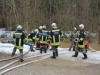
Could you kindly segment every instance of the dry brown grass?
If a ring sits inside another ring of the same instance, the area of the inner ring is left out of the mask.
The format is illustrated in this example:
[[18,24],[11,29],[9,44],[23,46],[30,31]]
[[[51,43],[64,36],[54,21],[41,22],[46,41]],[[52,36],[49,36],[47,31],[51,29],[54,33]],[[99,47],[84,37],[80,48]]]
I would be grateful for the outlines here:
[[91,39],[91,43],[89,43],[90,47],[91,47],[95,50],[100,50],[100,44],[98,44],[99,42],[98,43],[98,38],[92,37]]
[[69,48],[70,44],[70,42],[69,38],[67,38],[63,41],[61,41],[60,47],[65,48]]

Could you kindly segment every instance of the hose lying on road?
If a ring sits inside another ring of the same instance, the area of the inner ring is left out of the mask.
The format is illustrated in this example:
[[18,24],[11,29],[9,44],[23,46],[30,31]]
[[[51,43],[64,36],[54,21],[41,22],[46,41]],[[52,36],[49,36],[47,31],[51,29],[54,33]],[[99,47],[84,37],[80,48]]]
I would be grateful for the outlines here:
[[[5,73],[16,68],[29,64],[35,62],[42,60],[43,60],[45,59],[41,59],[37,60],[25,63],[14,67],[8,69],[1,72],[0,75]],[[1,70],[15,63],[19,61],[20,60],[16,60],[0,68],[0,70]],[[45,56],[50,54],[52,53],[47,53],[49,54],[38,55],[30,57],[24,58],[25,59],[33,58],[38,57]],[[66,52],[64,53],[60,53],[63,54],[68,54]],[[62,50],[61,49],[61,51],[62,51]]]
[[[19,61],[20,60],[16,60],[12,62],[7,64],[4,66],[0,67],[0,71],[1,70],[15,63]],[[25,58],[24,59],[34,58],[44,56],[50,54],[49,52],[48,54],[38,55]]]
[[38,60],[36,60],[29,62],[19,65],[12,67],[1,72],[0,75],[1,75],[7,72],[16,68],[24,66],[32,63],[36,62],[47,59],[49,57],[46,57]]
[[[16,56],[10,58],[2,59],[0,61],[1,62],[9,60],[16,58],[18,58],[20,55]],[[26,55],[30,50],[29,50],[24,54],[22,55]]]
[[[30,64],[36,62],[47,59],[49,57],[44,57],[46,58],[40,58],[42,59],[32,61],[19,65],[12,67],[1,72],[0,75],[1,75],[12,70],[17,68],[20,67]],[[33,58],[41,56],[45,56],[50,54],[52,53],[48,53],[49,54],[40,55],[33,56],[31,57],[25,58],[23,59]],[[64,53],[59,53],[62,54],[66,54],[66,52]],[[16,61],[18,61],[17,59]]]
[[[1,70],[15,63],[19,61],[20,60],[14,60],[16,61],[12,61],[12,62],[7,64],[4,66],[0,67],[0,71]],[[25,58],[24,59],[34,58],[47,55],[52,53],[47,53],[49,54],[38,55]],[[6,61],[10,59],[11,59],[13,58],[8,58],[6,59],[0,60],[1,61],[7,60]],[[24,55],[28,53],[29,51],[24,54]],[[16,58],[15,56],[14,58]],[[17,55],[17,57],[18,57],[18,56]]]

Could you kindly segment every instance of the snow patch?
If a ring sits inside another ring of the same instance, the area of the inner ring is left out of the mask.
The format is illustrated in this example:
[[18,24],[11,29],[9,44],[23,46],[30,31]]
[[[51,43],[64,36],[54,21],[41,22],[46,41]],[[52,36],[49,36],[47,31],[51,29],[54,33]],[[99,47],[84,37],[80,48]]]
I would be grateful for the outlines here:
[[[71,50],[70,52],[68,48],[62,48],[58,47],[59,57],[57,58],[60,58],[73,61],[77,61],[91,64],[100,64],[100,51],[97,51],[93,53],[94,52],[88,51],[87,53],[88,59],[84,60],[82,59],[83,55],[80,51],[79,54],[77,58],[76,57],[72,57],[72,54],[73,56],[75,52]],[[14,46],[13,44],[5,43],[0,43],[0,52],[10,54],[12,53]],[[40,55],[41,54],[40,51],[35,49],[36,46],[34,46],[34,48],[35,52],[29,52],[29,55]],[[23,53],[25,53],[31,48],[29,46],[25,45],[24,46]],[[47,53],[51,53],[52,56],[52,53],[49,49],[47,52]],[[18,51],[17,49],[16,54],[19,54],[19,50]],[[43,54],[44,54],[44,53],[43,52]]]

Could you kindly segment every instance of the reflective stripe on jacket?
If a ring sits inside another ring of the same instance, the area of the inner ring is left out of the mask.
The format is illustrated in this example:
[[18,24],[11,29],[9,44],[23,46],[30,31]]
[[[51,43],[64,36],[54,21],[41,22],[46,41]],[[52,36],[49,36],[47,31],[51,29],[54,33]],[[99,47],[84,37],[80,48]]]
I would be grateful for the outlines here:
[[51,45],[53,46],[57,46],[58,45],[59,47],[60,43],[60,38],[64,36],[63,35],[62,32],[58,29],[52,29],[50,32],[50,37],[49,37],[51,40]]
[[25,38],[25,34],[21,31],[16,31],[13,36],[15,47],[19,49],[23,49],[24,40]]
[[80,48],[84,48],[85,46],[84,42],[84,38],[80,37],[82,38],[79,38],[80,41],[78,43],[78,47]]
[[[48,38],[47,36],[39,35],[39,37],[40,43],[45,44],[47,43],[45,42],[49,39]],[[49,34],[47,30],[43,29],[42,32],[42,33]]]
[[32,31],[27,37],[25,40],[28,40],[26,41],[31,42],[35,40],[36,38],[36,32],[34,32]]

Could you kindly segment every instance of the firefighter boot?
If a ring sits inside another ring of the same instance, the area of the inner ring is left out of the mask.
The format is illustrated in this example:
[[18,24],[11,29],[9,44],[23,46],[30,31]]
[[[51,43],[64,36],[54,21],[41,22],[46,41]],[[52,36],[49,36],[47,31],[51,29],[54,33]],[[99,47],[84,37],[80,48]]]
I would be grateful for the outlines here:
[[78,52],[75,52],[75,55],[72,55],[72,57],[77,57],[78,56]]
[[53,56],[52,56],[49,58],[56,59],[56,54],[57,53],[53,52]]
[[25,60],[21,59],[19,60],[22,62]]
[[42,54],[42,49],[40,49],[40,53]]
[[84,57],[81,59],[87,59],[87,54],[84,54],[83,52]]
[[58,50],[56,50],[56,55],[58,58]]

